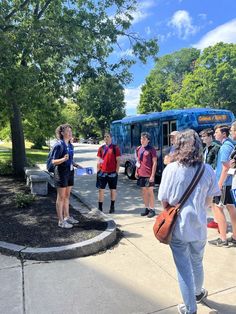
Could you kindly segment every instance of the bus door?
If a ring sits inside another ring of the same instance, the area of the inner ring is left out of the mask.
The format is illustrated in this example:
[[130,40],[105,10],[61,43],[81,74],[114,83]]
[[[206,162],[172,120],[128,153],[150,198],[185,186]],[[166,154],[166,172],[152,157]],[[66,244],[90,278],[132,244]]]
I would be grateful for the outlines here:
[[170,136],[169,136],[172,131],[176,131],[177,129],[177,125],[176,120],[172,120],[170,121],[166,121],[162,122],[162,126],[161,139],[162,137],[161,144],[162,142],[161,149],[161,159],[159,164],[160,170],[160,172],[162,172],[164,168],[163,159],[165,155],[169,153],[170,147]]

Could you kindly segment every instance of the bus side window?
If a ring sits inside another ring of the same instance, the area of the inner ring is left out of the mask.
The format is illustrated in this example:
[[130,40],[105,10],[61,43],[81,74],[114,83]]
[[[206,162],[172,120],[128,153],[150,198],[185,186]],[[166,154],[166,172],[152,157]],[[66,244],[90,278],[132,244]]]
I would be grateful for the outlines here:
[[151,136],[151,142],[150,144],[156,148],[157,150],[160,145],[159,144],[159,126],[157,122],[150,122],[142,125],[142,132],[149,132]]
[[162,125],[162,140],[163,146],[169,146],[169,140],[168,135],[169,133],[168,122],[164,122]]
[[140,145],[140,135],[141,133],[140,128],[141,130],[140,125],[141,124],[135,124],[131,126],[131,147],[136,147]]
[[172,131],[176,131],[177,129],[176,121],[171,121],[170,124],[170,134]]

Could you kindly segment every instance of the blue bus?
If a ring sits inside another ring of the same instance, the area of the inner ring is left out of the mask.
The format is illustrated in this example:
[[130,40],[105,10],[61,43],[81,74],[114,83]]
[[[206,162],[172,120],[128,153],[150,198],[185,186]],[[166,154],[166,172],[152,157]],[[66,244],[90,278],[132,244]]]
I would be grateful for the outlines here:
[[111,124],[111,131],[113,139],[113,143],[119,145],[121,152],[121,166],[125,167],[125,173],[130,179],[134,178],[135,170],[135,148],[140,145],[140,133],[146,131],[150,133],[152,138],[151,145],[155,147],[157,151],[158,158],[157,177],[157,181],[159,181],[164,167],[163,162],[163,158],[169,150],[170,143],[169,140],[170,139],[169,134],[173,131],[191,128],[198,132],[206,128],[212,128],[217,124],[231,124],[235,119],[234,115],[230,110],[203,108],[194,108],[190,109],[186,109],[170,110],[162,112],[155,112],[146,114],[142,114],[123,118],[124,119],[113,121]]

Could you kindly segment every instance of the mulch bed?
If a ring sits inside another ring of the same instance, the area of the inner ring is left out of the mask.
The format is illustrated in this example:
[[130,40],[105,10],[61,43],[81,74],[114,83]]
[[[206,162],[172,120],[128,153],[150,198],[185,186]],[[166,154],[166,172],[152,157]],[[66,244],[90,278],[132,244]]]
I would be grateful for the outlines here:
[[36,196],[36,199],[26,208],[17,208],[15,201],[16,193],[21,193],[30,194],[29,188],[25,186],[25,181],[19,181],[12,177],[6,177],[0,176],[0,241],[3,241],[20,245],[34,247],[52,247],[66,245],[81,242],[93,238],[103,232],[107,228],[107,223],[103,221],[94,219],[90,219],[81,214],[70,206],[70,214],[80,221],[79,225],[70,229],[62,229],[57,226],[57,219],[55,207],[56,195],[55,189],[49,187],[49,194],[46,196]]

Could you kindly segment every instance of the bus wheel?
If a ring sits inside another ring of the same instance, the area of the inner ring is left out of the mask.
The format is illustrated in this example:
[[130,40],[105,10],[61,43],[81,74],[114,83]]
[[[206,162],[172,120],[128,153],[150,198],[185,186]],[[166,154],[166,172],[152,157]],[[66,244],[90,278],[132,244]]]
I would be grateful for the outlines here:
[[128,177],[130,179],[135,179],[135,169],[133,165],[129,162],[128,161],[125,165],[125,173]]

